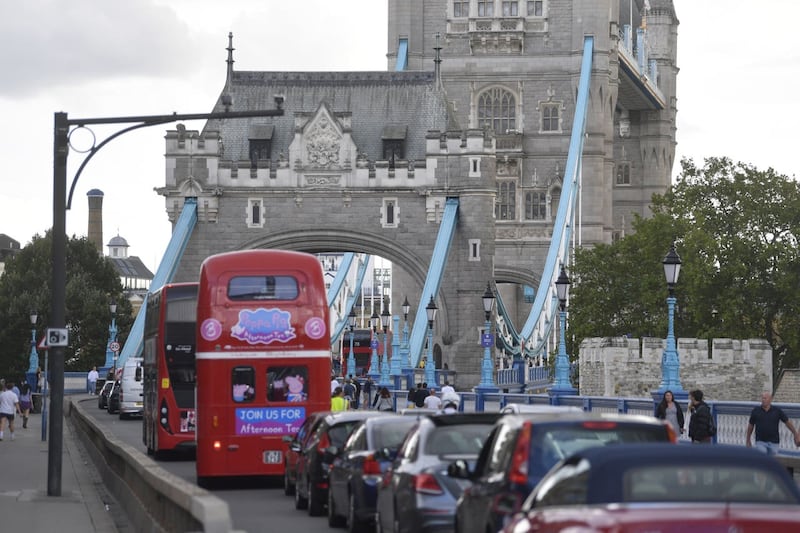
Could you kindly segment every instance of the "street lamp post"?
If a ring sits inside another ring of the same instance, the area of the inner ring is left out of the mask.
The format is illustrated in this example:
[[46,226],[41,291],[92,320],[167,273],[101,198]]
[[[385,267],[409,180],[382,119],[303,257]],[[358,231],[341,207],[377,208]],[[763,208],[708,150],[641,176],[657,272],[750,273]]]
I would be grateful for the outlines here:
[[555,396],[560,395],[577,394],[576,389],[571,385],[570,378],[570,368],[568,356],[566,352],[565,334],[566,324],[566,303],[570,281],[562,264],[560,275],[555,282],[559,301],[559,339],[558,352],[555,364],[555,380],[553,385],[548,391]]
[[370,318],[370,324],[372,331],[372,337],[370,345],[372,352],[370,362],[370,369],[368,374],[375,382],[379,382],[381,375],[380,373],[378,351],[377,352],[378,344],[377,328],[380,322],[380,318],[376,311],[373,308],[373,312]]
[[[282,107],[284,100],[282,96],[275,96],[276,109],[251,111],[230,111],[228,104],[222,112],[206,113],[94,118],[69,118],[66,112],[54,112],[54,161],[53,184],[52,268],[50,328],[63,330],[66,326],[66,212],[71,206],[72,193],[83,169],[95,154],[106,144],[123,134],[140,128],[166,124],[179,121],[280,116],[284,114]],[[60,496],[62,487],[64,368],[64,346],[53,346],[52,391],[52,403],[50,413],[51,437],[48,444],[47,496]],[[103,124],[131,124],[90,148],[73,179],[69,195],[67,195],[67,163],[70,144],[69,138],[74,129]]]
[[435,382],[435,367],[433,355],[433,326],[438,308],[434,301],[433,296],[431,296],[430,303],[426,306],[426,310],[428,325],[428,348],[424,371],[425,381],[431,386],[433,386]]
[[31,324],[31,351],[29,357],[29,367],[26,378],[29,383],[34,383],[30,377],[31,375],[35,376],[39,366],[39,361],[37,349],[36,334],[36,324],[38,317],[38,313],[32,310],[29,316]]
[[106,369],[114,367],[113,368],[116,372],[116,355],[115,350],[112,349],[112,344],[117,340],[117,328],[115,318],[117,306],[116,302],[112,299],[109,305],[112,318],[109,328],[109,338],[107,344],[106,358],[104,366]]
[[350,334],[350,338],[349,347],[350,349],[347,360],[347,378],[351,375],[355,376],[356,370],[356,363],[353,351],[354,347],[354,331],[357,317],[355,311],[352,307],[348,317],[348,322]]
[[493,379],[494,367],[491,355],[491,348],[494,344],[494,338],[491,327],[491,316],[495,300],[495,296],[491,288],[490,283],[487,282],[487,286],[482,298],[482,302],[485,315],[484,331],[481,337],[481,341],[484,351],[481,369],[481,380],[476,389],[482,392],[494,392],[498,391]]
[[657,395],[662,397],[664,392],[671,391],[676,400],[688,397],[688,393],[683,389],[680,382],[679,371],[680,363],[674,333],[674,313],[676,302],[674,291],[679,276],[681,265],[681,259],[676,251],[674,241],[662,262],[666,279],[669,294],[667,299],[668,311],[668,330],[665,350],[662,357],[662,379]]
[[390,387],[392,384],[390,380],[390,365],[388,353],[388,342],[387,338],[388,328],[390,322],[391,316],[384,303],[384,307],[380,317],[380,320],[383,331],[383,353],[381,367],[380,386]]
[[406,296],[405,298],[402,307],[404,322],[401,345],[401,352],[405,359],[408,368],[411,368],[409,340],[408,319],[408,315],[410,311],[410,305]]

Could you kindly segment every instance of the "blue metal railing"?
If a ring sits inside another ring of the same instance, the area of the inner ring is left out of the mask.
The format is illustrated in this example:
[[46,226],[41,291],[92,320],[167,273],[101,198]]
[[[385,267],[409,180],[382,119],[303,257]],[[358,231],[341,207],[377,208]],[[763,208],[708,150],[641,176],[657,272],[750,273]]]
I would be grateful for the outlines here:
[[[160,264],[150,286],[150,291],[156,290],[172,280],[181,258],[190,238],[197,221],[197,198],[187,197],[184,201],[183,209],[174,227],[172,235]],[[117,367],[122,366],[129,357],[138,357],[142,355],[144,324],[148,299],[146,295],[139,313],[138,313],[117,361]]]

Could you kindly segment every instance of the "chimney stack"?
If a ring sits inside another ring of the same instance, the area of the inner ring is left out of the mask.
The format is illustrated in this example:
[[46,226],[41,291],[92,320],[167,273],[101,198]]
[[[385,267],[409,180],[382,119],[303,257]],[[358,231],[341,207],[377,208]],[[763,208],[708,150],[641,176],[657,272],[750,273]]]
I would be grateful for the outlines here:
[[92,189],[87,193],[89,210],[88,213],[88,230],[87,232],[88,240],[94,244],[99,254],[103,256],[103,215],[102,208],[104,193],[98,189]]

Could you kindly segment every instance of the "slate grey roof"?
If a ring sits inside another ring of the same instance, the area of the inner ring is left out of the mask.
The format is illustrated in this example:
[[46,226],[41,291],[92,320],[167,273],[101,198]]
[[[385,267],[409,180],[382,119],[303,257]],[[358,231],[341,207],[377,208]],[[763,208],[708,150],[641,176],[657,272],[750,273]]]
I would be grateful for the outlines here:
[[125,258],[120,258],[106,257],[110,260],[120,276],[131,278],[146,279],[152,280],[154,276],[153,274],[143,263],[137,256],[132,256]]
[[[448,109],[444,93],[436,88],[433,72],[272,72],[243,71],[233,73],[230,85],[232,103],[231,111],[275,108],[274,95],[284,95],[284,115],[280,117],[269,117],[234,120],[209,120],[204,130],[219,130],[223,139],[225,160],[248,160],[249,136],[251,125],[261,124],[274,125],[272,137],[272,155],[275,159],[281,151],[288,157],[288,148],[295,135],[295,113],[312,114],[324,102],[333,113],[352,113],[352,137],[359,150],[371,160],[382,160],[382,137],[385,126],[407,127],[406,146],[407,159],[425,159],[425,135],[431,129],[446,131],[448,126]],[[224,111],[221,99],[224,89],[214,108],[215,112]]]

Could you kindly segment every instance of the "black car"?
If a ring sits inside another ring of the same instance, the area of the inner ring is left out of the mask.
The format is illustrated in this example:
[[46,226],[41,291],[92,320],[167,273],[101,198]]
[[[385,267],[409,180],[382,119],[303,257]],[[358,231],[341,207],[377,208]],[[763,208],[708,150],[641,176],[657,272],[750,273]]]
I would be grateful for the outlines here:
[[506,415],[496,423],[481,452],[474,469],[470,470],[464,462],[454,464],[449,471],[451,477],[468,480],[472,484],[461,493],[456,508],[455,533],[482,533],[501,530],[542,477],[559,461],[583,449],[627,443],[676,443],[677,437],[668,424],[653,417],[610,413],[580,413],[558,412],[552,413]]
[[121,384],[119,380],[115,380],[112,387],[108,394],[107,403],[106,409],[109,414],[118,414],[120,411],[120,398]]
[[113,387],[114,383],[113,381],[106,381],[98,395],[98,409],[107,409],[108,403],[108,398],[111,391]]
[[288,443],[288,448],[284,458],[284,490],[285,494],[290,496],[295,494],[297,475],[297,466],[302,457],[302,452],[305,448],[309,439],[312,437],[317,426],[330,412],[317,412],[309,415],[305,420],[296,434],[284,436],[283,440]]
[[328,413],[318,422],[309,438],[301,445],[293,441],[290,445],[290,451],[300,454],[296,466],[295,499],[295,508],[300,509],[307,509],[310,516],[319,516],[324,513],[328,495],[328,485],[329,463],[332,459],[328,448],[332,446],[339,448],[343,445],[355,425],[366,418],[386,415],[378,411],[362,411],[355,410]]
[[407,433],[417,422],[414,418],[385,412],[385,416],[366,419],[356,426],[341,449],[330,448],[334,456],[329,476],[328,507],[328,522],[331,527],[338,527],[346,524],[350,532],[363,531],[373,527],[376,508],[377,488],[383,474],[388,468]]

